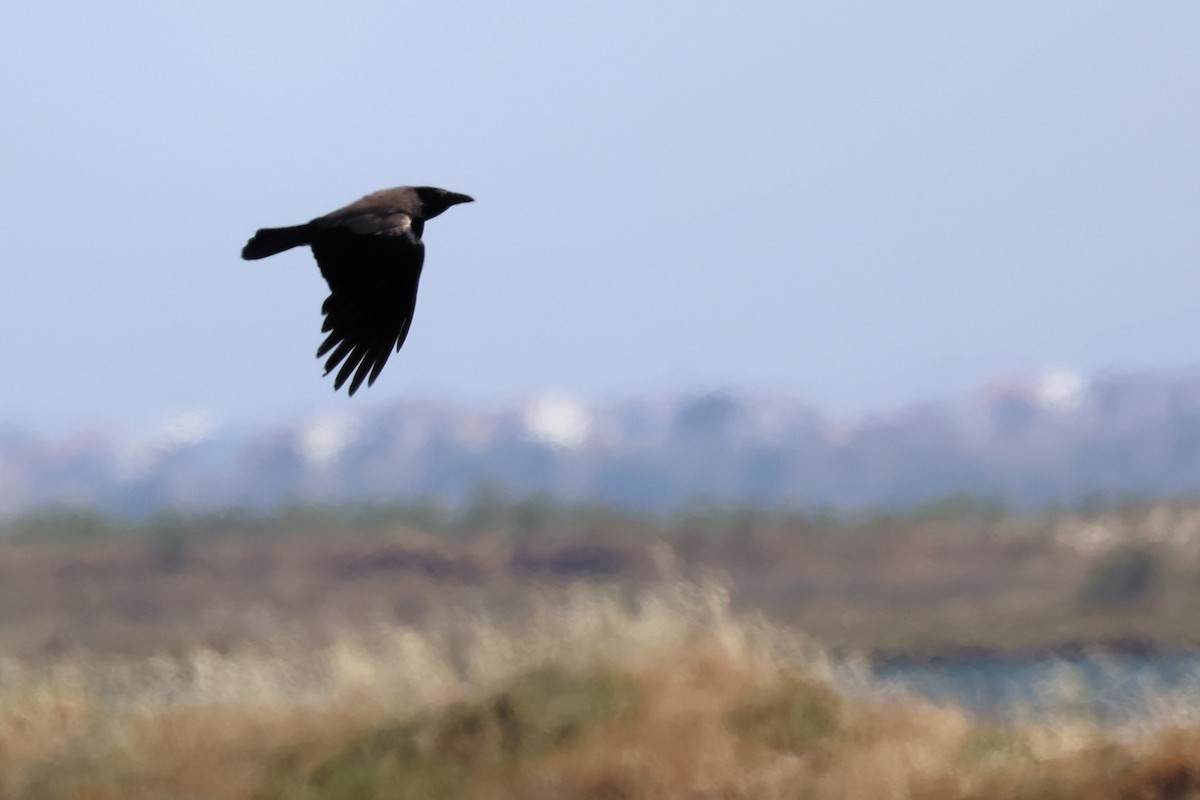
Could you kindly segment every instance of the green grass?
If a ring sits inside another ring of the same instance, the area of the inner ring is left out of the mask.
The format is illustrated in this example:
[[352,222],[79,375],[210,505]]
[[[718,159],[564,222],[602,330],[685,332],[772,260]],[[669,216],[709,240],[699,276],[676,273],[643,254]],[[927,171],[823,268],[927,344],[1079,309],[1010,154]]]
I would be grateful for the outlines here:
[[487,786],[493,794],[501,790],[515,794],[534,764],[549,751],[569,748],[597,725],[615,716],[634,712],[640,700],[640,688],[631,677],[611,672],[572,673],[548,666],[519,676],[504,689],[479,700],[453,702],[404,722],[385,724],[357,738],[305,774],[293,775],[294,758],[285,756],[280,762],[282,775],[269,781],[263,797],[333,800],[379,796],[434,800],[462,797],[471,786]]

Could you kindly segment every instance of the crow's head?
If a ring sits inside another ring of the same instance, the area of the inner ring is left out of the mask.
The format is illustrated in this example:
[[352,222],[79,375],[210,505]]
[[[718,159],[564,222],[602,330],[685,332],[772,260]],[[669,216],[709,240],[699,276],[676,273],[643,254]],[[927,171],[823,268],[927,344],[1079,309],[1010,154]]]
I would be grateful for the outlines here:
[[473,202],[472,197],[438,188],[421,186],[413,188],[422,203],[421,217],[426,220],[431,219],[442,213],[451,206],[462,203]]

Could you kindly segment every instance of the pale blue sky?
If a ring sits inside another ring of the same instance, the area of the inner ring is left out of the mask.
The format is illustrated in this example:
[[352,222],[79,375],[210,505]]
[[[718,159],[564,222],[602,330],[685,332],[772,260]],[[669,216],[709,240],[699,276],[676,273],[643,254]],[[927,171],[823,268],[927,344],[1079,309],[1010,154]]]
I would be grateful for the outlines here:
[[[429,393],[486,405],[551,387],[592,400],[653,390],[724,388],[793,392],[845,414],[965,390],[997,375],[1052,365],[1084,370],[1195,365],[1200,348],[1200,2],[1080,2],[532,2],[114,3],[12,3],[0,32],[0,208],[4,246],[0,422],[60,431],[97,423],[135,426],[178,408],[206,408],[227,419],[260,421]],[[315,358],[325,287],[307,250],[248,264],[237,254],[255,227],[302,222],[378,188],[413,183],[440,185],[478,198],[428,225],[426,267],[412,336],[373,388],[350,399],[332,389]]]

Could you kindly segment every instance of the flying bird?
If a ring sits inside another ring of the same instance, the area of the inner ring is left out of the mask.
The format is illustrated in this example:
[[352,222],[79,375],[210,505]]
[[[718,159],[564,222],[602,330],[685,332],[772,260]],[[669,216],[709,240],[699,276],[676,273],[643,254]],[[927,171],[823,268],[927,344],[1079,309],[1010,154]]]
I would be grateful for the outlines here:
[[325,375],[341,365],[334,379],[335,391],[349,380],[349,395],[353,395],[364,382],[372,386],[393,351],[399,351],[410,331],[424,257],[423,224],[456,204],[472,202],[472,197],[438,188],[421,186],[392,188],[372,193],[349,205],[299,226],[259,229],[242,250],[243,259],[258,260],[302,245],[309,246],[331,291],[321,308],[325,320],[321,331],[328,334],[316,353],[318,358],[326,356]]

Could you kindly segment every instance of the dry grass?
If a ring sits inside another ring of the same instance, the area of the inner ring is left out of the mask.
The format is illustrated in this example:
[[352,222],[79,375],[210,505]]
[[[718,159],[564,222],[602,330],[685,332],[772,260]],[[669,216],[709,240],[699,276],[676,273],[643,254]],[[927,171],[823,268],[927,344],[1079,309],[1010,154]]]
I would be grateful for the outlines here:
[[830,663],[806,637],[758,618],[735,615],[722,585],[678,582],[628,600],[616,591],[577,586],[530,604],[520,616],[446,610],[422,628],[379,625],[318,645],[299,639],[272,639],[251,649],[103,659],[76,653],[39,666],[13,660],[0,663],[0,793],[7,798],[306,798],[596,798],[757,798],[1185,798],[1200,794],[1200,725],[1116,732],[1073,720],[1004,727],[975,722],[961,711],[885,695],[866,686],[850,691],[834,686]]

